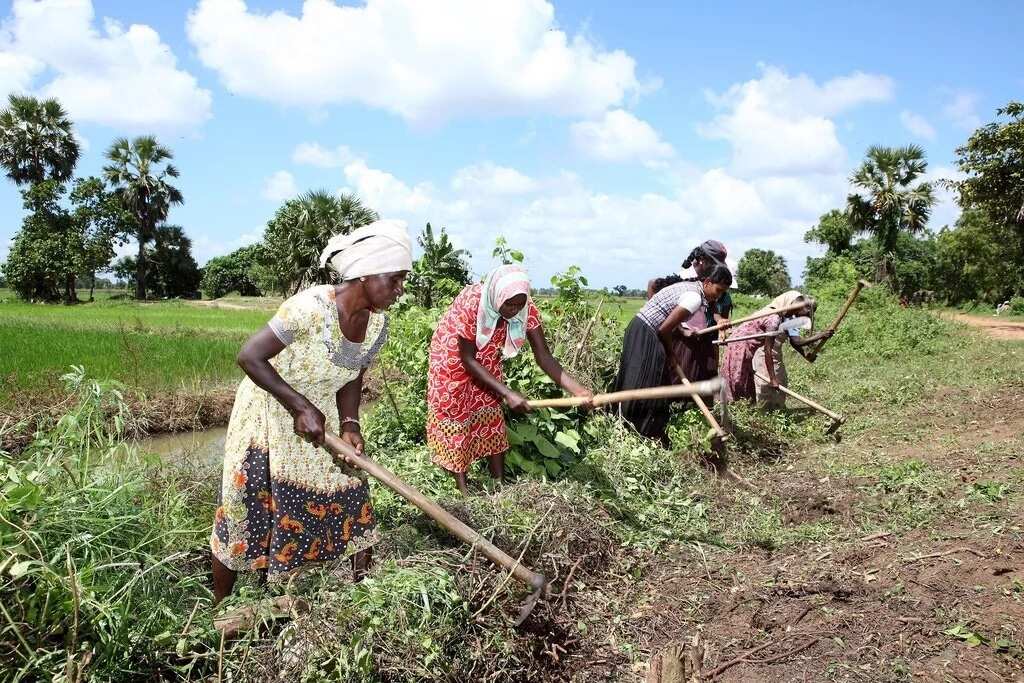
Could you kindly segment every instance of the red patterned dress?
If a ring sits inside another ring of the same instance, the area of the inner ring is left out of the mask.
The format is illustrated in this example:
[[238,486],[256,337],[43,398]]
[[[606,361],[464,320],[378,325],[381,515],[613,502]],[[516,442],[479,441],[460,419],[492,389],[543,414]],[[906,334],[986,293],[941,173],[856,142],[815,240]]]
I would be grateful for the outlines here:
[[[478,309],[482,292],[482,284],[472,284],[463,289],[440,320],[431,341],[427,396],[428,407],[427,440],[432,452],[432,461],[446,470],[457,473],[466,473],[474,460],[505,452],[509,447],[500,399],[474,381],[464,366],[459,354],[459,338],[475,342]],[[502,352],[508,325],[500,319],[493,335],[485,347],[477,351],[476,358],[498,381],[503,381]],[[526,331],[535,329],[541,325],[539,312],[531,299],[528,303]]]

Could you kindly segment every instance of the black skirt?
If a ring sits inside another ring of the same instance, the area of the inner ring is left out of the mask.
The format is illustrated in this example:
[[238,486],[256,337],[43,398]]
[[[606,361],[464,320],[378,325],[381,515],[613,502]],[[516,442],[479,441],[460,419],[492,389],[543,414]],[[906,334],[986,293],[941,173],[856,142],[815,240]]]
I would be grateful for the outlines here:
[[[619,371],[613,389],[617,391],[646,388],[672,383],[673,376],[666,364],[665,350],[656,332],[640,318],[634,317],[627,328],[624,339]],[[664,438],[670,415],[670,402],[666,400],[650,400],[625,402],[619,405],[619,412],[640,434],[652,438]]]

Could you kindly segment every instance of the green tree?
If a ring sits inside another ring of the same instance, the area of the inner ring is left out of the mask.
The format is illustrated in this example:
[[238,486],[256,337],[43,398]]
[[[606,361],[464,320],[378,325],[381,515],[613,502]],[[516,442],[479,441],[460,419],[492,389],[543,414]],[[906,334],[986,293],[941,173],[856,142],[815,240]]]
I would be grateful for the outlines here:
[[135,284],[136,298],[142,300],[146,298],[147,253],[146,244],[155,237],[157,225],[167,219],[171,205],[183,204],[183,196],[177,188],[170,184],[169,179],[178,178],[178,170],[169,162],[174,157],[169,148],[161,145],[154,136],[141,136],[130,141],[125,138],[116,139],[105,154],[110,163],[102,171],[124,206],[133,216],[138,244]]
[[804,242],[826,246],[829,254],[836,255],[844,253],[850,249],[855,233],[848,216],[845,212],[835,209],[821,216],[817,225],[804,234]]
[[253,244],[239,249],[226,255],[210,259],[204,267],[200,288],[204,297],[211,299],[218,298],[236,290],[241,296],[259,296],[262,292],[257,284],[254,269],[262,258],[263,247],[259,244]]
[[965,210],[956,222],[955,228],[945,228],[936,236],[937,248],[936,279],[943,297],[950,303],[982,300],[992,304],[1024,294],[1024,237],[1009,225],[995,222],[986,211],[978,208]]
[[71,191],[72,217],[80,233],[82,244],[82,269],[78,276],[87,275],[89,280],[89,301],[93,301],[97,272],[106,270],[115,254],[115,246],[124,244],[130,235],[136,232],[132,223],[132,218],[115,194],[108,191],[103,181],[95,176],[76,180]]
[[878,280],[888,279],[894,272],[894,256],[900,231],[915,233],[925,228],[935,200],[931,183],[917,180],[928,170],[923,149],[915,145],[905,147],[897,148],[873,146],[868,149],[866,159],[851,177],[851,183],[864,190],[864,194],[854,193],[848,196],[847,209],[850,223],[856,232],[866,232],[875,236],[882,251],[877,270]]
[[76,276],[82,267],[82,242],[81,235],[69,211],[61,204],[65,191],[64,183],[54,180],[45,180],[34,184],[22,192],[25,215],[21,228],[13,240],[4,271],[8,283],[20,298],[31,301],[57,301],[62,298],[67,303],[77,302]]
[[286,201],[267,224],[263,239],[264,250],[261,261],[261,280],[272,283],[274,289],[287,296],[313,284],[330,282],[329,275],[319,267],[319,257],[332,235],[349,233],[354,229],[377,220],[377,213],[364,205],[353,195],[336,195],[325,190],[315,190]]
[[436,237],[429,221],[417,241],[423,250],[423,255],[414,262],[412,271],[408,278],[406,288],[415,298],[418,304],[426,308],[431,308],[442,299],[453,298],[471,280],[467,260],[470,256],[469,252],[463,249],[456,249],[449,239],[444,226]]
[[791,288],[791,284],[785,261],[782,257],[771,250],[755,249],[748,249],[739,261],[737,271],[737,289],[742,293],[774,296]]
[[[152,245],[146,245],[146,276],[150,294],[156,297],[181,298],[195,298],[198,294],[201,277],[201,272],[191,252],[191,241],[180,226],[172,225],[158,225],[153,233],[154,237]],[[133,286],[138,275],[138,264],[136,258],[127,256],[119,260],[113,268],[115,274]]]
[[8,98],[9,106],[0,112],[0,165],[6,170],[6,175],[18,185],[39,183],[47,180],[66,181],[71,178],[80,155],[79,145],[73,134],[73,124],[60,104],[56,99],[39,100],[33,97],[11,94]]
[[1011,119],[1006,123],[993,122],[979,128],[971,135],[966,144],[956,149],[958,169],[967,175],[966,179],[952,184],[959,192],[961,206],[976,207],[986,211],[995,223],[1014,226],[1024,234],[1024,103],[1012,101],[996,111],[998,116],[1006,116]]

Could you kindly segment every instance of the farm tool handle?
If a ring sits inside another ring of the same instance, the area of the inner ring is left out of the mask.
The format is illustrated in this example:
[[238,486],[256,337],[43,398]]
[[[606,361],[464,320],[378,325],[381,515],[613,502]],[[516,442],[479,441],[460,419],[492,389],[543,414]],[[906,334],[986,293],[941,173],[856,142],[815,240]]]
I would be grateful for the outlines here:
[[403,497],[464,542],[478,549],[495,564],[509,571],[516,578],[532,587],[538,598],[547,582],[544,576],[529,569],[494,545],[480,534],[412,486],[405,482],[388,469],[373,460],[361,456],[348,444],[335,434],[329,431],[325,435],[324,446],[335,456],[366,472]]
[[578,397],[532,400],[527,402],[530,408],[569,408],[589,404],[595,407],[635,400],[651,400],[706,395],[710,395],[719,390],[721,386],[721,378],[713,379],[685,385],[671,385],[598,394],[591,399]]
[[807,303],[797,303],[775,309],[766,312],[753,314],[739,319],[726,321],[713,326],[695,331],[694,335],[699,336],[726,329],[754,320],[760,319],[771,315],[782,314],[807,308]]
[[[715,436],[720,439],[725,440],[728,436],[714,416],[701,396],[695,394],[692,399],[708,423]],[[693,386],[686,377],[682,367],[678,362],[673,361],[673,367],[683,386]]]
[[[849,310],[859,295],[862,289],[871,287],[870,283],[860,278],[856,284],[844,303],[844,304],[837,316],[829,326],[823,331],[830,331],[834,333],[847,314]],[[812,359],[817,356],[821,349],[827,341],[827,337],[819,341],[809,352],[812,356]]]
[[[832,430],[845,422],[845,418],[838,414],[822,406],[811,399],[800,394],[781,384],[776,387],[785,394],[803,403],[829,417],[835,422]],[[755,373],[755,376],[763,382],[769,383],[771,381],[759,373]]]

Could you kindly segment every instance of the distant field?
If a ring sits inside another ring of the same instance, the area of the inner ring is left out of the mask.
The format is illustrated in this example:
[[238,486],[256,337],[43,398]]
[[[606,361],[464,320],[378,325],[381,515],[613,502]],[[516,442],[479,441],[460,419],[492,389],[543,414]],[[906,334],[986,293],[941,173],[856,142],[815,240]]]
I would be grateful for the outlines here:
[[57,387],[59,377],[72,365],[83,365],[90,376],[117,379],[144,391],[185,388],[237,379],[239,373],[233,361],[241,342],[265,323],[272,313],[260,308],[224,308],[193,302],[167,301],[140,304],[132,301],[103,300],[72,306],[29,304],[7,298],[0,291],[0,346],[5,350],[0,356],[0,380],[4,399],[24,391],[48,393]]

